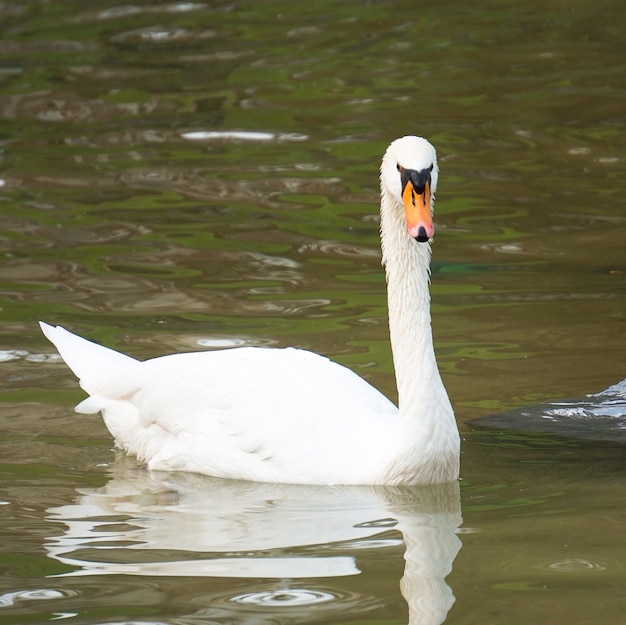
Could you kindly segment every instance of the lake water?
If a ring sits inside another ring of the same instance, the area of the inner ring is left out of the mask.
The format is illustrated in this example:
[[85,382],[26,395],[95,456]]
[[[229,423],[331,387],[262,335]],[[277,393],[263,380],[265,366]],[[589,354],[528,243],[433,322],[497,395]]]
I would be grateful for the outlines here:
[[[0,624],[29,623],[203,625],[222,623],[609,624],[620,622],[626,608],[624,437],[569,436],[567,419],[558,423],[560,436],[509,428],[506,417],[495,429],[475,426],[474,419],[563,398],[579,398],[603,390],[626,376],[626,166],[626,71],[623,35],[626,7],[622,1],[570,2],[322,2],[50,2],[0,3],[1,210],[0,319]],[[423,134],[437,146],[441,172],[437,199],[432,288],[433,322],[438,361],[464,437],[461,483],[425,488],[335,488],[248,484],[187,475],[150,474],[115,451],[100,418],[74,415],[72,408],[84,395],[36,326],[41,318],[142,358],[175,351],[241,345],[296,345],[322,353],[356,370],[391,397],[395,396],[377,228],[378,164],[389,141],[404,134]]]

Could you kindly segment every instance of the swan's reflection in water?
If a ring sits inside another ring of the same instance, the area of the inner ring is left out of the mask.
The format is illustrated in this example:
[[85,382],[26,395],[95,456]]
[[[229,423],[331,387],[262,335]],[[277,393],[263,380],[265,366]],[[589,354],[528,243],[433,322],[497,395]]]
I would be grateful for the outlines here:
[[405,571],[399,586],[409,608],[409,622],[422,625],[442,624],[455,599],[445,580],[461,545],[456,532],[462,521],[458,483],[425,487],[338,487],[261,484],[213,479],[194,475],[153,473],[118,466],[118,472],[102,489],[82,489],[75,504],[48,509],[49,519],[66,525],[63,535],[51,537],[46,546],[49,555],[71,568],[66,576],[116,574],[144,576],[246,578],[263,580],[249,592],[227,597],[211,596],[211,605],[192,616],[235,616],[252,608],[263,623],[262,613],[273,623],[277,614],[299,623],[300,610],[304,621],[358,611],[380,608],[383,602],[336,592],[328,584],[311,588],[289,581],[355,575],[359,573],[359,553],[401,541],[390,529],[399,530],[405,545]]

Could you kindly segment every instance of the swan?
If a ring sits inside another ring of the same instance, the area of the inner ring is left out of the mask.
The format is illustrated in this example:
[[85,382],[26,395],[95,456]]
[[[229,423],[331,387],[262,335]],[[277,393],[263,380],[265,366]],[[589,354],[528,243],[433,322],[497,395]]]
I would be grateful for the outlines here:
[[52,342],[89,396],[75,407],[76,412],[86,414],[100,413],[117,446],[153,470],[194,472],[224,478],[300,484],[424,484],[450,482],[459,478],[460,439],[453,410],[439,372],[432,340],[429,287],[431,243],[434,230],[432,215],[438,176],[436,150],[425,138],[407,135],[392,142],[383,156],[380,172],[380,225],[382,258],[387,280],[389,324],[398,395],[398,407],[356,373],[318,354],[301,349],[249,347],[168,355],[140,361],[82,338],[60,327],[40,322],[43,333]]

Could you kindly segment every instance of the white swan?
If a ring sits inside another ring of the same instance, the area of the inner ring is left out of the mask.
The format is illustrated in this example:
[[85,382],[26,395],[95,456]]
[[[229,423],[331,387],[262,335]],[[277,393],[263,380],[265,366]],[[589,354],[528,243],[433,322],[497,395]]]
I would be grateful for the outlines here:
[[459,436],[453,411],[439,373],[432,343],[429,290],[430,241],[433,234],[432,211],[438,176],[435,148],[422,137],[407,136],[390,143],[381,164],[381,244],[388,285],[389,326],[400,408],[352,371],[312,352],[298,349],[244,348],[170,355],[141,362],[81,338],[63,329],[40,323],[44,334],[56,347],[89,396],[75,408],[78,413],[101,413],[118,446],[147,464],[149,469],[197,472],[219,477],[271,482],[322,484],[423,484],[457,480],[459,472]]

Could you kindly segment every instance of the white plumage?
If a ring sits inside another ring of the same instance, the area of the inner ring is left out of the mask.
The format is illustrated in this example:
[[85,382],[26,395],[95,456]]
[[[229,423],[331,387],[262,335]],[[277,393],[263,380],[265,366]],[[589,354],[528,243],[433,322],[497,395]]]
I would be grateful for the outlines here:
[[296,349],[244,348],[170,355],[141,362],[77,336],[64,329],[40,323],[43,331],[78,378],[89,397],[76,407],[78,413],[101,413],[118,446],[146,463],[150,469],[198,472],[219,477],[272,482],[323,484],[388,484],[445,482],[459,478],[459,437],[453,412],[436,364],[432,340],[428,286],[433,203],[438,173],[434,147],[423,138],[409,136],[393,141],[385,154],[381,168],[381,240],[388,285],[389,325],[399,396],[399,409],[367,382],[348,369],[312,352]]

